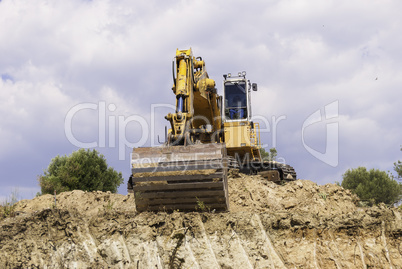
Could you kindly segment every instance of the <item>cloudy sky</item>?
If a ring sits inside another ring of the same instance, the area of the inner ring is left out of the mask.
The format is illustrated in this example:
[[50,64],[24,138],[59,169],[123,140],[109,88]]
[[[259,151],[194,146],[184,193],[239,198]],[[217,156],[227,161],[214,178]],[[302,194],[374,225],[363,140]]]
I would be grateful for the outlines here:
[[[320,184],[339,182],[347,169],[362,166],[392,171],[393,163],[401,158],[402,130],[401,88],[402,84],[402,18],[400,14],[402,2],[398,0],[365,1],[333,0],[207,1],[138,1],[110,0],[88,1],[81,0],[61,1],[1,0],[0,6],[0,198],[5,198],[16,188],[21,198],[32,198],[40,190],[37,179],[54,156],[69,154],[80,147],[94,147],[106,156],[107,162],[127,178],[130,172],[129,155],[133,146],[158,145],[157,135],[164,138],[165,114],[170,111],[169,104],[173,104],[171,65],[176,49],[192,48],[195,56],[201,56],[205,60],[210,77],[216,80],[218,91],[222,89],[222,74],[246,70],[248,79],[259,84],[258,92],[253,92],[253,113],[262,128],[262,138],[266,148],[276,147],[280,158],[295,167],[299,178],[311,180]],[[119,187],[120,193],[126,194],[126,182]]]

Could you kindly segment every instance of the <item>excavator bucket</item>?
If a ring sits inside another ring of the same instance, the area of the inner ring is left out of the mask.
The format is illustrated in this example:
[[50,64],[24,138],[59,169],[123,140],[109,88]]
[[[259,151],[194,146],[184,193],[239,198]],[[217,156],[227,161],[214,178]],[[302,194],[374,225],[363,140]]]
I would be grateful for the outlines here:
[[148,148],[137,148],[133,150],[131,163],[132,165],[132,175],[128,183],[128,191],[134,193],[137,212],[146,211],[176,210],[187,211],[193,211],[198,210],[205,211],[214,210],[229,211],[227,172],[230,160],[226,156],[226,149],[224,144],[196,144],[198,145],[180,146],[167,146]]

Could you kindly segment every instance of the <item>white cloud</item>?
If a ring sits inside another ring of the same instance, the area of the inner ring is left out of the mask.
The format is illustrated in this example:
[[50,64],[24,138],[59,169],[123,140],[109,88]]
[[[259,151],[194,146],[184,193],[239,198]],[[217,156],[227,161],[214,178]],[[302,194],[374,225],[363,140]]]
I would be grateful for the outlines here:
[[0,114],[3,115],[0,120],[0,142],[2,150],[0,157],[2,159],[21,150],[28,150],[37,146],[33,142],[44,138],[52,140],[57,138],[52,137],[53,134],[60,134],[62,130],[61,120],[63,120],[65,112],[72,103],[72,99],[65,95],[61,90],[60,86],[51,81],[40,83],[34,83],[27,81],[23,81],[11,82],[10,80],[4,81],[0,80]]

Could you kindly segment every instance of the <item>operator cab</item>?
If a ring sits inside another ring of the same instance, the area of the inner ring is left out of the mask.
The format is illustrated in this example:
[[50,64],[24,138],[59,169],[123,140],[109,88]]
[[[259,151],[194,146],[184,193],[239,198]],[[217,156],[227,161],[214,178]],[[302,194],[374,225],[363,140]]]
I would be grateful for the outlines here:
[[257,90],[257,86],[254,82],[251,87],[250,81],[246,79],[246,72],[244,71],[238,73],[238,76],[233,77],[230,73],[223,75],[224,79],[223,101],[223,118],[225,122],[230,121],[251,121],[251,109],[250,92],[251,88],[255,91]]

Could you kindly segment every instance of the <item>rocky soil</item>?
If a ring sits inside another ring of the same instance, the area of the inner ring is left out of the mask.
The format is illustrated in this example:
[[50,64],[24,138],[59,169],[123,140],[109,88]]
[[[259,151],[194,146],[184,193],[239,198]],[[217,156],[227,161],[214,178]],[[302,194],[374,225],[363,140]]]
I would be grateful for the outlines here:
[[20,201],[16,207],[16,216],[0,220],[0,268],[402,268],[402,210],[382,206],[365,208],[356,207],[357,197],[337,185],[329,184],[321,186],[307,180],[298,180],[281,186],[265,180],[259,176],[249,176],[234,173],[229,180],[230,212],[185,212],[136,213],[133,196],[98,192],[75,191],[58,194],[55,207],[54,196],[46,195],[29,200]]

